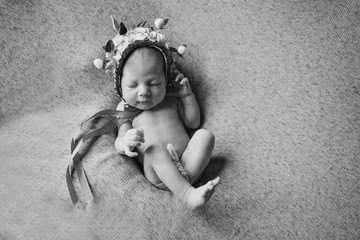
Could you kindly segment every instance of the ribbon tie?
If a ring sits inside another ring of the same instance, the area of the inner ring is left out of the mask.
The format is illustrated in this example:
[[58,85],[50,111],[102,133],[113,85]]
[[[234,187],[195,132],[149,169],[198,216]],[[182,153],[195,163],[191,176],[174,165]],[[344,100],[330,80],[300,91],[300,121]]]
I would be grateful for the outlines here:
[[112,130],[118,126],[122,124],[128,120],[136,116],[140,111],[139,109],[129,107],[125,105],[124,111],[112,110],[105,110],[98,112],[85,121],[86,122],[90,120],[95,118],[102,117],[111,118],[111,120],[103,126],[97,129],[89,131],[76,137],[72,139],[71,144],[71,149],[72,163],[69,164],[66,171],[66,179],[68,188],[72,202],[75,204],[79,201],[79,197],[75,189],[73,181],[73,173],[72,169],[75,168],[80,184],[81,188],[84,193],[84,196],[87,203],[93,200],[93,195],[91,191],[89,182],[85,171],[82,164],[80,154],[78,153],[81,148],[86,141],[94,137],[102,135]]

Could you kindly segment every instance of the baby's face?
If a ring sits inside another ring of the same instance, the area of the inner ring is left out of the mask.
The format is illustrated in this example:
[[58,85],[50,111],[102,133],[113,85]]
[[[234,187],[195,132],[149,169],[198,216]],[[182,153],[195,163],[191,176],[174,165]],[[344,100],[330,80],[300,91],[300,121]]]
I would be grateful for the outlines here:
[[164,98],[166,94],[166,80],[164,70],[164,60],[162,54],[157,50],[149,48],[142,48],[134,51],[127,60],[123,68],[121,83],[123,97],[129,105],[142,110],[148,110],[159,104]]

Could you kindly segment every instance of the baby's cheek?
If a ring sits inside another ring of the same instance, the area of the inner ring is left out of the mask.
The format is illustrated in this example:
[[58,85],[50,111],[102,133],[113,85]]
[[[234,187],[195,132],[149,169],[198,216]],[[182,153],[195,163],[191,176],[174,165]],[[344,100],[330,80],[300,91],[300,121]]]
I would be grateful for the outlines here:
[[161,95],[165,96],[166,94],[166,85],[164,85],[160,87],[157,89],[159,95]]
[[133,97],[136,96],[135,90],[125,89],[124,90],[123,95],[125,99],[125,97],[129,99],[135,98]]

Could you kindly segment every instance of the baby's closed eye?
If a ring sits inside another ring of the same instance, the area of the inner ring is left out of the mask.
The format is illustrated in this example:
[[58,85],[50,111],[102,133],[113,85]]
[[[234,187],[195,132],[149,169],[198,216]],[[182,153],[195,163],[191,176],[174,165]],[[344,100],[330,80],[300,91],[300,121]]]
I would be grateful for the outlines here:
[[[149,81],[145,83],[144,84],[144,85],[151,86],[158,86],[162,84],[163,83],[159,80],[153,80]],[[129,83],[125,85],[128,88],[134,88],[138,87],[139,84],[135,82],[131,83]]]
[[125,87],[132,88],[136,88],[137,86],[137,84],[130,84]]
[[150,84],[150,86],[158,86],[162,83],[159,81],[152,81]]

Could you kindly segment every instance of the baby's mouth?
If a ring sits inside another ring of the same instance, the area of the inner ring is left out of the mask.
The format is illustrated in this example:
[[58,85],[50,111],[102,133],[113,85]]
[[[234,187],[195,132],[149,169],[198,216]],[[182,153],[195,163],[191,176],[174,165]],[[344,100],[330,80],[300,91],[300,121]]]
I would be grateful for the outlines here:
[[139,103],[146,104],[152,103],[151,102],[151,100],[140,100]]

